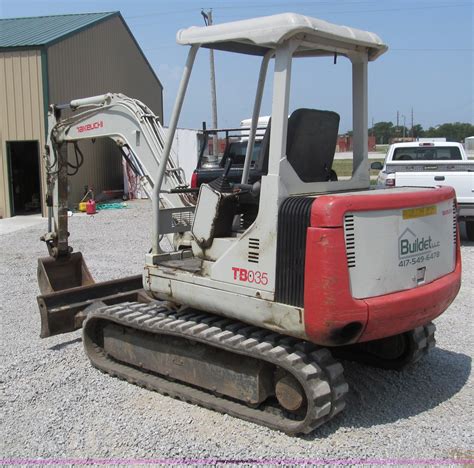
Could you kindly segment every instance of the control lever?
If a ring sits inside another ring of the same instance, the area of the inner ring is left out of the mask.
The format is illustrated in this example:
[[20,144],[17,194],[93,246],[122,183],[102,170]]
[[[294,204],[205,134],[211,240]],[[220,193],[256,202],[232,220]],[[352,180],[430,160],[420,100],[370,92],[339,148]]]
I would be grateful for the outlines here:
[[225,169],[224,167],[224,172],[221,176],[209,183],[209,186],[218,192],[223,193],[232,193],[232,187],[228,180],[228,175],[230,171],[233,161],[230,157],[226,162]]
[[227,178],[233,163],[233,158],[231,157],[229,157],[226,162],[226,164],[224,170],[223,176],[226,180]]

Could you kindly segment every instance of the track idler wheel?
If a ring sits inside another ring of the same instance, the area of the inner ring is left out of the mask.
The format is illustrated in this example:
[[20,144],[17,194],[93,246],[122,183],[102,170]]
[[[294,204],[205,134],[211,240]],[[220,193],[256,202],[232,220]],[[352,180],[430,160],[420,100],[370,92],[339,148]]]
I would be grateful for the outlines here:
[[281,406],[290,412],[294,412],[303,407],[306,402],[304,391],[301,385],[294,377],[287,373],[286,373],[281,377],[277,379],[275,386],[275,394],[278,401]]

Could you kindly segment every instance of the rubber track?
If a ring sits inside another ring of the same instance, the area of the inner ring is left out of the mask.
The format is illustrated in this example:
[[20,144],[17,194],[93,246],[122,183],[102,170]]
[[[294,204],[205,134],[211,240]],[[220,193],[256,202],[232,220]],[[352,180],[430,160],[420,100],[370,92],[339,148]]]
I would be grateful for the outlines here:
[[[176,398],[294,435],[308,433],[331,419],[344,408],[348,386],[344,379],[342,365],[334,359],[328,350],[297,339],[221,317],[188,309],[180,311],[171,310],[165,303],[124,303],[102,308],[90,313],[83,325],[83,341],[86,353],[95,367],[114,376]],[[260,359],[281,367],[290,373],[300,382],[306,395],[306,412],[299,421],[280,408],[264,403],[257,408],[250,407],[241,402],[228,398],[176,381],[171,380],[119,362],[107,356],[100,344],[102,326],[106,321],[158,335],[163,334],[177,336],[203,343],[238,354]]]
[[398,370],[401,371],[415,363],[428,353],[436,344],[435,335],[436,327],[434,323],[430,322],[427,324],[416,328],[403,334],[406,345],[406,350],[399,358],[391,359],[385,359],[369,352],[359,345],[335,348],[333,354],[338,358],[345,359],[384,369]]
[[410,348],[410,352],[401,368],[403,368],[416,362],[429,352],[436,344],[435,335],[436,327],[434,323],[431,322],[426,325],[418,327],[407,333],[409,334]]

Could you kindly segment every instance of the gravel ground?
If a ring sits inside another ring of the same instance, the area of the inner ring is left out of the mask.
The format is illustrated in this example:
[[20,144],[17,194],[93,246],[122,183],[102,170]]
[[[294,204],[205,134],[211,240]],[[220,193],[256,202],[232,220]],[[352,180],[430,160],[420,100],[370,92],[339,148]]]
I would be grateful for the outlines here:
[[[91,367],[82,350],[80,331],[43,340],[39,338],[40,323],[35,298],[39,291],[36,282],[36,257],[46,255],[46,247],[38,240],[46,226],[35,226],[0,236],[1,320],[1,365],[2,407],[0,453],[3,458],[163,458],[284,459],[361,458],[394,459],[473,458],[473,401],[471,363],[473,350],[472,313],[474,282],[474,243],[463,242],[462,251],[464,268],[462,289],[449,310],[436,321],[438,345],[429,356],[404,373],[377,370],[344,361],[345,374],[351,388],[346,411],[308,437],[296,438],[147,391],[103,374]],[[134,202],[128,210],[104,211],[94,217],[76,216],[71,217],[71,243],[77,251],[82,251],[96,280],[105,280],[140,272],[149,242],[150,208],[147,202]]]

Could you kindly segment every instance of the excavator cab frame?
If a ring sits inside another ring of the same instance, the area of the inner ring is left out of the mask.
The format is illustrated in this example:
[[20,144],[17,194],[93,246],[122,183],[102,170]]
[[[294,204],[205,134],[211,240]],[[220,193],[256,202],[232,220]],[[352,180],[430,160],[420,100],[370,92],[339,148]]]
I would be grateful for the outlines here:
[[[204,28],[191,28],[177,32],[177,43],[190,46],[169,126],[169,137],[165,145],[162,158],[167,160],[197,53],[199,49],[206,48],[261,57],[261,61],[241,185],[246,191],[258,120],[269,64],[273,60],[273,79],[271,125],[267,174],[261,177],[259,188],[259,208],[255,220],[245,229],[234,229],[229,233],[215,237],[213,227],[222,221],[222,212],[229,209],[231,194],[221,193],[209,184],[201,185],[193,223],[191,250],[164,252],[159,243],[162,226],[159,211],[164,165],[159,169],[152,195],[153,209],[152,251],[145,257],[144,288],[155,298],[193,306],[201,310],[209,310],[257,325],[263,322],[271,328],[299,337],[305,336],[303,321],[303,308],[277,302],[277,237],[280,207],[285,199],[292,197],[368,189],[370,185],[367,148],[367,65],[388,49],[375,34],[331,24],[320,20],[288,13]],[[301,179],[288,159],[287,142],[290,89],[293,60],[301,58],[336,57],[348,58],[352,65],[352,96],[354,140],[353,177],[349,180],[321,180],[307,183]],[[237,301],[243,305],[237,310],[233,305]],[[205,295],[198,292],[204,288],[209,292]]]

